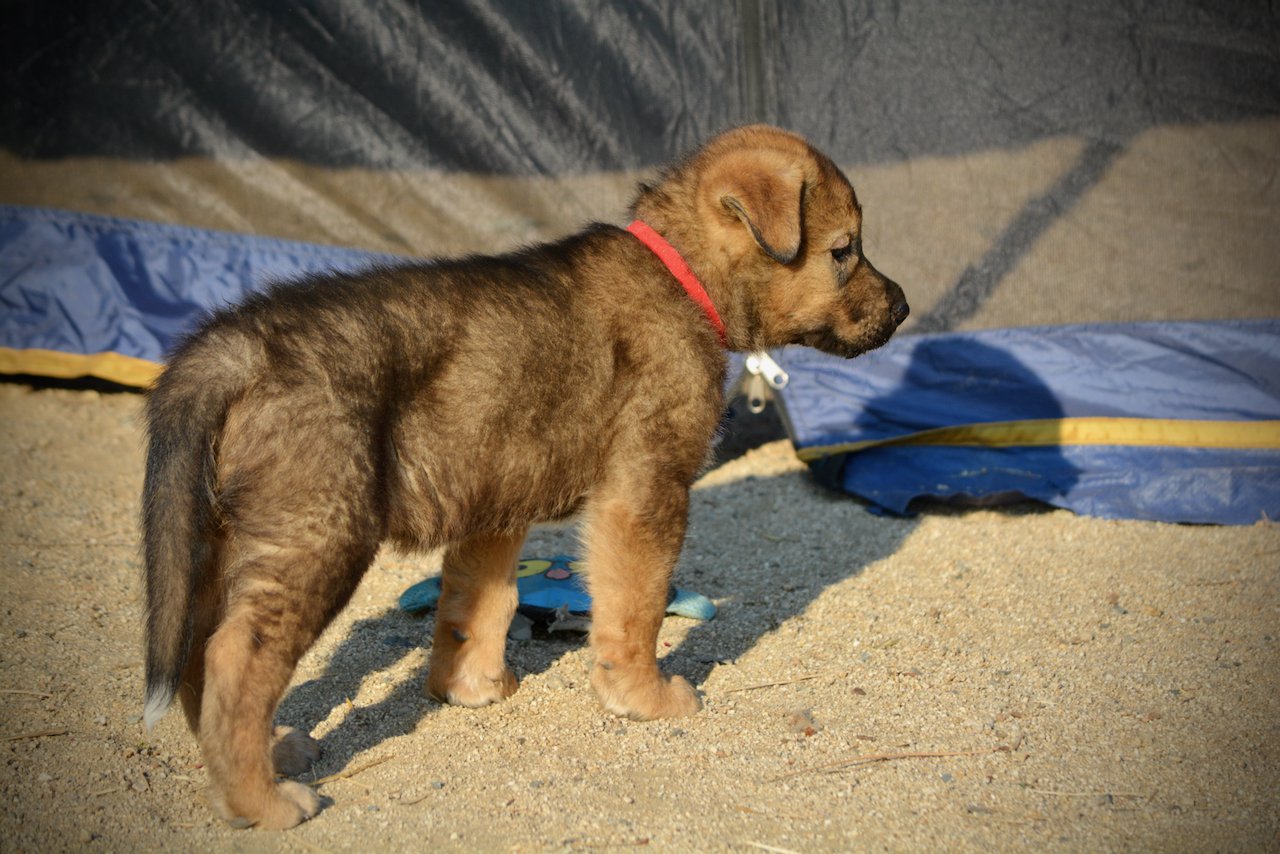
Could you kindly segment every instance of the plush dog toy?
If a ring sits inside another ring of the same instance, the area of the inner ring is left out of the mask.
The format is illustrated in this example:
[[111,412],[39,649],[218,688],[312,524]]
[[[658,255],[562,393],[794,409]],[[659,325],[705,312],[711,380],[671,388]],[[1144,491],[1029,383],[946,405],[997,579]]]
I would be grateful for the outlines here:
[[[548,620],[558,613],[568,613],[578,617],[587,617],[591,610],[591,600],[580,574],[577,557],[558,555],[548,559],[526,558],[519,562],[517,572],[518,612],[533,620]],[[666,613],[701,620],[711,620],[716,614],[716,606],[702,594],[673,587],[670,591]],[[411,586],[399,597],[399,607],[406,612],[417,613],[435,608],[441,594],[440,577],[433,577]]]

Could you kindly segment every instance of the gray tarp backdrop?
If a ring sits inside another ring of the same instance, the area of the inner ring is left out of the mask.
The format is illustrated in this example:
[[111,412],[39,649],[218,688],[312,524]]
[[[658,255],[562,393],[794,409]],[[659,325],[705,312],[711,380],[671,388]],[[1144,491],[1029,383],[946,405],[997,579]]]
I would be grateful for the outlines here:
[[[847,169],[866,211],[865,246],[878,267],[902,283],[914,309],[904,333],[975,331],[1046,324],[1243,320],[1280,317],[1280,10],[1259,2],[688,2],[304,2],[101,0],[4,4],[0,43],[0,373],[41,373],[32,353],[119,354],[157,362],[166,343],[207,308],[260,285],[262,276],[359,262],[364,251],[416,256],[497,251],[564,233],[593,218],[622,224],[635,181],[718,130],[749,121],[768,121],[804,133]],[[1265,326],[1247,363],[1264,366],[1246,390],[1270,403],[1248,411],[1217,410],[1216,417],[1266,421],[1277,395],[1275,326]],[[1039,383],[1027,397],[1064,398],[1044,369],[1021,360],[1018,369]],[[801,446],[856,444],[861,437],[831,433],[795,437]],[[118,379],[123,375],[97,362],[86,371]],[[1117,367],[1103,359],[1087,376],[1109,375]]]

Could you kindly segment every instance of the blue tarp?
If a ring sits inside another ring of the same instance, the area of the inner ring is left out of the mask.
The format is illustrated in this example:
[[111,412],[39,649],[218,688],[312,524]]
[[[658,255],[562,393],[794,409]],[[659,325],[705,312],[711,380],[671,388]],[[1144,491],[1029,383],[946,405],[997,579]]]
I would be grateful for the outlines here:
[[[792,379],[781,397],[798,451],[822,481],[901,514],[920,496],[988,502],[1021,495],[1094,516],[1237,524],[1280,518],[1280,320],[1263,320],[1050,327],[899,337],[882,349],[848,362],[798,347],[775,354]],[[105,351],[151,367],[204,312],[237,300],[270,281],[325,270],[352,270],[397,258],[349,249],[44,209],[0,206],[0,369],[25,373],[23,354],[50,351],[71,361],[86,359],[84,372],[125,383],[134,381],[86,358]]]
[[912,501],[923,496],[982,504],[1023,496],[1099,517],[1237,524],[1280,518],[1280,320],[1156,323],[1006,329],[897,338],[884,348],[848,362],[803,349],[787,349],[776,356],[792,378],[782,396],[797,449],[824,483],[860,496],[890,512],[905,513]]
[[[47,209],[0,205],[0,347],[19,352],[32,349],[84,355],[111,352],[159,364],[176,337],[191,328],[204,312],[232,303],[268,282],[326,270],[350,271],[395,258],[344,248]],[[128,377],[104,376],[114,381],[129,382]]]

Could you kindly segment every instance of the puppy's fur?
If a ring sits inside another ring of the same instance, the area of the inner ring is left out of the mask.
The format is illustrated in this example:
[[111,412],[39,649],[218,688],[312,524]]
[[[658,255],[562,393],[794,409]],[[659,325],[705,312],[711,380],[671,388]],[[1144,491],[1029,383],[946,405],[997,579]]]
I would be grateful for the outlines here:
[[[607,711],[640,719],[690,714],[701,704],[688,682],[659,672],[654,650],[669,583],[684,537],[689,487],[703,463],[724,404],[725,354],[707,318],[650,250],[620,228],[596,224],[570,238],[503,256],[413,265],[355,275],[315,277],[273,289],[214,315],[179,347],[148,398],[149,435],[143,521],[148,604],[146,721],[151,726],[177,695],[202,748],[217,809],[232,823],[282,829],[314,815],[319,801],[309,787],[274,776],[299,771],[315,754],[315,743],[301,734],[272,729],[273,714],[299,658],[347,601],[384,540],[411,551],[447,546],[426,692],[442,700],[473,707],[504,699],[518,686],[504,662],[504,638],[516,604],[514,567],[529,524],[580,514],[593,610],[593,688]],[[883,344],[908,312],[901,290],[860,255],[861,210],[849,183],[832,162],[797,136],[766,126],[728,131],[640,190],[633,211],[680,251],[724,318],[730,349],[753,350],[799,343],[849,357]]]

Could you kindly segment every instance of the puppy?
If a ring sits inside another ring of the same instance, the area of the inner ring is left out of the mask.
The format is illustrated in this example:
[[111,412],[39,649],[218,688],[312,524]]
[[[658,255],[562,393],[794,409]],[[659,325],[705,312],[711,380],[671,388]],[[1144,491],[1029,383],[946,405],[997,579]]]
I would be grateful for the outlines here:
[[801,343],[849,358],[885,343],[909,311],[901,290],[862,256],[860,204],[839,168],[795,134],[754,125],[723,133],[639,191],[630,230],[598,224],[564,240],[500,256],[414,264],[351,275],[318,276],[272,289],[214,314],[177,348],[147,399],[148,444],[142,518],[148,611],[145,722],[153,726],[177,695],[201,746],[217,810],[235,825],[286,828],[314,815],[320,803],[310,787],[274,776],[299,772],[316,753],[316,744],[302,734],[272,729],[272,718],[298,660],[348,600],[383,541],[411,551],[447,547],[426,692],[442,701],[476,707],[511,696],[518,682],[504,662],[504,641],[517,601],[514,570],[529,525],[578,514],[593,607],[591,684],[607,711],[641,720],[688,714],[701,706],[689,683],[658,670],[656,635],[685,531],[689,488],[702,466],[722,411],[727,349],[744,352]]

